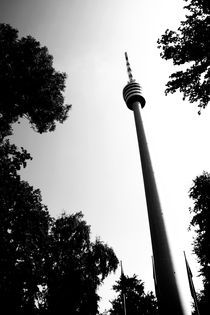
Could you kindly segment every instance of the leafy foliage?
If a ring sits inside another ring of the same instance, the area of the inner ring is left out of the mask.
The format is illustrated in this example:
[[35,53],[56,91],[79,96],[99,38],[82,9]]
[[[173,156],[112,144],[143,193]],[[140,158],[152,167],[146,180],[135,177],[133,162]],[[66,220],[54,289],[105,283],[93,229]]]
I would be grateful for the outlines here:
[[18,173],[19,169],[26,166],[26,161],[32,157],[23,149],[19,150],[6,139],[0,146],[0,236],[1,240],[0,245],[0,301],[2,310],[16,314],[48,314],[52,315],[61,314],[93,314],[97,313],[99,297],[96,292],[98,287],[109,273],[117,269],[118,261],[112,249],[98,239],[92,243],[90,239],[90,228],[83,219],[82,213],[78,213],[68,216],[64,214],[56,220],[50,217],[47,207],[42,204],[40,190],[34,190],[27,182],[22,181]]
[[40,191],[21,179],[19,172],[31,158],[30,154],[23,148],[19,149],[6,138],[12,131],[12,125],[21,117],[27,117],[35,130],[41,133],[54,130],[56,121],[63,122],[66,118],[70,105],[63,105],[63,92],[66,75],[55,71],[52,65],[52,58],[46,47],[40,47],[40,43],[31,37],[18,39],[16,30],[6,24],[0,24],[0,82],[1,86],[0,101],[0,237],[0,302],[2,314],[33,315],[49,315],[80,314],[93,315],[97,313],[99,297],[96,292],[98,287],[109,273],[117,268],[118,261],[113,250],[98,239],[93,243],[90,239],[90,228],[83,219],[82,213],[78,213],[68,216],[64,214],[59,218],[55,219],[50,217],[47,207],[43,205]]
[[196,236],[194,240],[194,252],[197,256],[199,262],[201,266],[200,273],[203,279],[204,288],[200,295],[200,302],[201,314],[207,314],[206,310],[210,310],[210,174],[204,171],[203,174],[199,176],[194,180],[193,185],[190,190],[189,196],[194,200],[194,204],[193,208],[190,208],[190,211],[193,216],[190,225],[195,228]]
[[9,141],[7,140],[0,144],[0,240],[0,250],[1,254],[0,259],[0,302],[2,312],[17,314],[33,313],[35,306],[35,300],[39,292],[37,285],[42,283],[43,271],[43,266],[46,256],[46,251],[49,223],[49,215],[46,207],[41,202],[40,190],[34,190],[27,182],[21,181],[18,171],[22,166],[26,167],[26,161],[31,157],[24,149],[18,150],[15,145],[10,145]]
[[12,124],[22,117],[26,117],[29,121],[34,129],[39,132],[53,131],[56,126],[56,121],[63,122],[66,118],[71,105],[64,105],[64,98],[62,93],[65,87],[66,74],[55,71],[53,67],[53,58],[48,52],[48,48],[40,46],[40,43],[30,36],[25,37],[18,39],[18,31],[7,24],[2,23],[0,26],[0,82],[1,89],[0,98],[0,130],[2,137],[12,133]]
[[82,212],[67,216],[64,214],[54,222],[51,230],[50,265],[47,283],[48,308],[49,314],[65,314],[65,312],[72,314],[97,314],[99,297],[96,292],[98,287],[109,273],[117,268],[118,261],[112,249],[98,239],[94,242],[90,242],[90,228],[83,219]]
[[47,207],[41,203],[41,195],[39,190],[34,190],[27,182],[22,181],[18,172],[21,167],[25,167],[27,160],[32,159],[25,149],[18,150],[16,146],[10,144],[8,140],[4,140],[0,146],[0,236],[1,240],[0,245],[0,301],[2,310],[16,314],[65,314],[69,312],[73,314],[97,314],[99,297],[95,291],[109,273],[117,268],[118,261],[112,249],[98,239],[94,242],[90,242],[90,228],[83,219],[82,213],[77,213],[73,215],[63,215],[57,219],[50,218]]
[[198,106],[201,108],[205,108],[210,100],[210,23],[210,5],[208,0],[183,0],[189,3],[184,7],[188,13],[185,20],[181,22],[177,32],[167,29],[165,33],[158,41],[159,47],[162,50],[161,57],[167,60],[173,60],[173,64],[177,66],[185,65],[185,69],[171,74],[169,82],[167,84],[166,94],[173,93],[178,90],[183,93],[184,99],[188,98],[191,103],[198,102]]
[[112,301],[112,308],[110,311],[110,315],[124,315],[122,299],[122,293],[126,294],[125,295],[126,303],[126,311],[127,315],[136,315],[140,314],[145,315],[147,314],[154,315],[158,314],[157,307],[157,303],[154,296],[152,292],[146,293],[144,291],[144,283],[140,280],[134,275],[130,277],[122,275],[119,281],[117,281],[113,288],[119,295]]

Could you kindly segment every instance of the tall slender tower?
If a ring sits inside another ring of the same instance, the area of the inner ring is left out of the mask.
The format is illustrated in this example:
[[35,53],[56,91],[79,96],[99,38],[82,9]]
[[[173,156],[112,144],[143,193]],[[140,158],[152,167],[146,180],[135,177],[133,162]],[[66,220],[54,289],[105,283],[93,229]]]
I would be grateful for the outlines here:
[[141,87],[133,78],[127,54],[125,53],[126,62],[129,80],[128,84],[123,88],[123,97],[128,108],[134,112],[135,122],[138,140],[142,169],[144,184],[147,206],[150,230],[153,253],[156,278],[157,282],[159,311],[161,315],[183,315],[185,314],[176,279],[166,231],[162,212],[152,166],[141,117],[140,108],[145,107],[145,100],[141,94]]

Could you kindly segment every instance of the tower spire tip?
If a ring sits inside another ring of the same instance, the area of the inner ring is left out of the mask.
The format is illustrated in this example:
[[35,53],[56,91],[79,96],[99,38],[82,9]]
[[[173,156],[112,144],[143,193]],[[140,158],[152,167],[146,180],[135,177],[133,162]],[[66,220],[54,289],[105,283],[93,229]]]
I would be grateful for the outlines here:
[[133,79],[133,77],[132,72],[128,58],[128,56],[127,52],[125,52],[125,56],[126,62],[127,71],[129,79],[129,83],[134,82],[136,81]]

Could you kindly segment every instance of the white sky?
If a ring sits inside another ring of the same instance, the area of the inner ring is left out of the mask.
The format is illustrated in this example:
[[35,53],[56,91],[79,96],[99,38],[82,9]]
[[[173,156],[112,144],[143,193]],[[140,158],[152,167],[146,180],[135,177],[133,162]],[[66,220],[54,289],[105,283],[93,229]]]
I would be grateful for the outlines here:
[[[54,65],[57,70],[66,72],[68,76],[65,94],[65,102],[73,105],[69,118],[63,125],[59,125],[55,132],[41,135],[34,133],[24,121],[15,128],[14,143],[27,149],[33,155],[33,160],[21,174],[33,187],[42,189],[43,203],[48,206],[51,214],[57,216],[64,210],[68,213],[82,211],[88,224],[91,225],[92,237],[98,236],[113,248],[119,260],[122,260],[125,273],[131,276],[135,273],[144,281],[147,290],[154,290],[152,274],[151,256],[152,254],[143,183],[133,113],[127,109],[122,97],[122,90],[128,81],[124,57],[124,51],[128,53],[134,77],[142,86],[144,96],[147,102],[142,114],[168,232],[184,302],[189,313],[191,302],[184,263],[183,250],[186,252],[193,274],[197,275],[198,266],[191,250],[192,234],[187,231],[190,220],[188,209],[190,203],[188,192],[196,175],[209,170],[210,153],[206,138],[210,129],[208,108],[198,117],[196,106],[182,101],[182,96],[178,93],[165,97],[164,90],[169,74],[175,70],[174,66],[160,58],[156,43],[158,38],[168,28],[176,30],[184,16],[182,0],[64,0],[18,0],[3,0],[0,5],[0,14],[1,22],[8,23],[19,30],[21,37],[30,34],[46,46],[54,57]],[[120,270],[107,279],[100,291],[102,297],[101,310],[110,307],[109,300],[113,298],[113,293],[110,289],[120,274]],[[201,280],[193,278],[196,288],[200,288]]]

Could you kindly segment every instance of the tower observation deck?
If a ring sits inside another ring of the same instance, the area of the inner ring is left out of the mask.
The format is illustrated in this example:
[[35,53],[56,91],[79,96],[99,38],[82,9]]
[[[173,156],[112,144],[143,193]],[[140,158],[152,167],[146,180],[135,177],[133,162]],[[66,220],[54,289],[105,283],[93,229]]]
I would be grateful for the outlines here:
[[135,80],[134,80],[129,62],[127,53],[125,52],[126,63],[129,80],[128,84],[124,87],[123,92],[123,96],[125,101],[127,105],[130,110],[133,110],[133,105],[135,102],[139,102],[140,103],[142,108],[145,106],[145,100],[143,96],[141,94],[141,87],[139,83],[135,82]]
[[155,180],[151,161],[141,116],[141,110],[145,105],[145,100],[141,93],[141,86],[133,78],[131,68],[128,59],[127,53],[125,53],[126,63],[129,80],[123,91],[123,97],[128,108],[134,112],[135,123],[139,147],[140,155],[143,177],[147,207],[153,255],[156,282],[156,294],[158,301],[160,315],[184,315],[185,313],[176,279],[172,258],[170,251],[165,225],[160,202],[157,188]]

